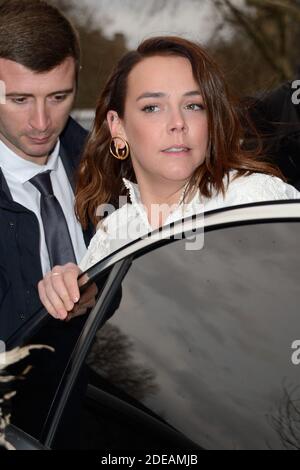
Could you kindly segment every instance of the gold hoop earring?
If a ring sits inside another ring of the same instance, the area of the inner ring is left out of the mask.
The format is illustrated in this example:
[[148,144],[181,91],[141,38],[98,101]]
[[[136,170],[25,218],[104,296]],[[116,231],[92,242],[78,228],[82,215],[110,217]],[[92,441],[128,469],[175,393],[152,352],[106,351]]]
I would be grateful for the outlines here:
[[[113,137],[111,140],[110,147],[110,152],[115,158],[119,160],[123,160],[127,159],[130,153],[129,145],[127,141],[123,138],[118,136],[117,137]],[[124,143],[124,147],[120,148],[117,142],[115,142],[115,138],[120,140]]]

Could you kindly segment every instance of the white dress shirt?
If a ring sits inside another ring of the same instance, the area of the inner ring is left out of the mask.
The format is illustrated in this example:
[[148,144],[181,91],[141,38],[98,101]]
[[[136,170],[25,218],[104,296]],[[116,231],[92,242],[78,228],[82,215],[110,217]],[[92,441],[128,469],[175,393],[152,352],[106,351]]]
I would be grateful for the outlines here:
[[[253,173],[248,176],[233,177],[237,173],[233,170],[230,174],[230,180],[225,193],[225,197],[221,194],[213,194],[211,198],[204,198],[198,190],[191,201],[186,204],[182,204],[182,198],[178,205],[170,212],[164,223],[166,225],[186,217],[220,208],[255,202],[288,199],[300,199],[300,193],[292,186],[275,177],[264,174]],[[102,222],[91,241],[87,252],[79,266],[84,271],[121,247],[138,238],[144,236],[153,230],[148,220],[147,213],[142,203],[138,185],[123,178],[124,185],[128,189],[130,202],[108,215]],[[225,176],[224,183],[226,188],[227,179]]]
[[40,213],[40,192],[28,181],[33,177],[39,173],[51,170],[50,176],[54,193],[62,208],[67,222],[77,262],[81,260],[85,253],[86,249],[81,226],[75,216],[74,209],[74,194],[59,154],[60,148],[60,141],[58,141],[46,164],[40,165],[24,159],[17,155],[0,140],[0,166],[11,193],[13,200],[34,213],[38,219],[40,230],[40,255],[43,274],[50,270],[50,263],[45,238],[43,225]]

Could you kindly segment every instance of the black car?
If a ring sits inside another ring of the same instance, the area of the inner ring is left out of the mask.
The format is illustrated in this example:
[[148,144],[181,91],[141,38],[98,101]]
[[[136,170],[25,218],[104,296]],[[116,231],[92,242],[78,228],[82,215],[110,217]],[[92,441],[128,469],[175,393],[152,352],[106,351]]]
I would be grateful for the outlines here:
[[73,340],[62,349],[59,342],[56,352],[34,351],[28,361],[33,367],[24,380],[18,384],[18,392],[12,403],[12,423],[8,431],[8,439],[18,448],[83,449],[176,450],[219,449],[300,449],[300,218],[300,201],[280,201],[239,206],[196,216],[163,228],[126,246],[91,268],[81,278],[82,290],[93,281],[100,287],[96,305],[89,314],[66,322],[59,322],[40,312],[30,324],[9,341],[10,348],[19,344],[46,343],[49,336],[62,335],[68,329],[74,329]]

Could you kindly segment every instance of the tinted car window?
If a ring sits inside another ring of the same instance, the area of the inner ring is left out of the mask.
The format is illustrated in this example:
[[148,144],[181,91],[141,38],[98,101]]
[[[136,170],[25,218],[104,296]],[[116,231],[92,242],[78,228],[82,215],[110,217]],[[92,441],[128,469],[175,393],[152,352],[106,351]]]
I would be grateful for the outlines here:
[[113,388],[128,396],[183,433],[194,442],[205,448],[255,449],[274,448],[300,448],[299,416],[300,412],[300,367],[293,363],[293,343],[300,338],[299,289],[300,257],[300,223],[268,223],[215,230],[205,234],[204,247],[198,250],[187,249],[186,240],[178,240],[135,259],[123,283],[123,292],[120,308],[99,332],[88,362],[101,378]]

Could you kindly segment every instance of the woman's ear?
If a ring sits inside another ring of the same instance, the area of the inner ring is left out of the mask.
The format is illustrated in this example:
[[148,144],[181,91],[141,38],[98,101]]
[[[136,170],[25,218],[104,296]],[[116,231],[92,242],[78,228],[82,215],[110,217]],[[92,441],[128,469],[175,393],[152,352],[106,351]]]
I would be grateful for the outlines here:
[[107,121],[110,131],[112,139],[113,138],[118,136],[124,138],[126,141],[126,134],[121,120],[118,115],[119,114],[115,111],[111,110],[107,112]]

